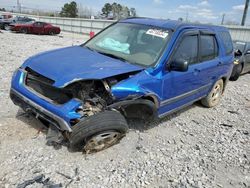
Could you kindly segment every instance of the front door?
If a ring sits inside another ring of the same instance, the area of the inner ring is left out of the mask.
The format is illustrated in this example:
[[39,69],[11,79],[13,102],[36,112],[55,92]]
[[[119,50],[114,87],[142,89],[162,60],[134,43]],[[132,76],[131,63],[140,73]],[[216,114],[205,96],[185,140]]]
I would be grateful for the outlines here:
[[33,25],[33,33],[38,34],[43,34],[44,32],[44,24],[41,22],[35,22]]

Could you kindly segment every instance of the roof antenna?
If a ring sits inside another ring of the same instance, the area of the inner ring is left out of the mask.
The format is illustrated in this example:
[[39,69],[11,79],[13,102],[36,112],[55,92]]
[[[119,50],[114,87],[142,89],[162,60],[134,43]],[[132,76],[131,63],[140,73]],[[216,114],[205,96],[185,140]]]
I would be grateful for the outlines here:
[[76,33],[72,31],[72,28],[71,31],[71,36],[72,42],[72,46],[74,46],[75,34]]
[[72,41],[72,46],[74,46],[74,33],[72,27],[72,19],[71,21],[71,35],[72,33],[71,37]]
[[189,12],[187,9],[185,22],[188,22]]

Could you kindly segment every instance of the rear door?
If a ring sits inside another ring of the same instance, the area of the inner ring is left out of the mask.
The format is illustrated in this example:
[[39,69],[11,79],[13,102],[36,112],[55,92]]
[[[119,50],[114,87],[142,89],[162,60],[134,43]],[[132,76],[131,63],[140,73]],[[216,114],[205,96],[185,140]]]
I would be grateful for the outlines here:
[[223,62],[221,60],[219,51],[218,40],[215,33],[211,31],[206,30],[202,30],[200,31],[199,40],[199,63],[195,66],[198,71],[200,71],[200,78],[202,81],[203,85],[209,86],[203,90],[201,90],[201,96],[206,95],[211,88],[214,83],[219,79],[219,76],[223,70],[223,66],[224,66]]
[[233,54],[233,45],[232,41],[231,36],[228,30],[222,29],[221,29],[217,31],[217,39],[221,42],[217,43],[219,44],[220,53],[219,53],[221,65],[219,70],[220,70],[219,74],[224,76],[229,77],[233,68],[234,55]]

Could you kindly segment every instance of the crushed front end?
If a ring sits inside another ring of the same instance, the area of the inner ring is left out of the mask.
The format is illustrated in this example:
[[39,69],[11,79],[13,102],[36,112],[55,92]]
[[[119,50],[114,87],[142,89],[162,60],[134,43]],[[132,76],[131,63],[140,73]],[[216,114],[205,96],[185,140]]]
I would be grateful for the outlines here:
[[[37,117],[44,119],[54,125],[58,128],[63,131],[67,131],[72,132],[70,125],[71,120],[74,119],[80,118],[81,115],[76,112],[77,108],[81,107],[81,101],[76,99],[71,99],[64,103],[59,104],[58,101],[53,100],[53,97],[50,98],[47,94],[43,95],[43,92],[47,92],[43,89],[46,87],[53,87],[48,85],[50,85],[52,80],[47,80],[43,77],[36,75],[32,74],[29,70],[20,68],[14,73],[11,84],[10,97],[15,104],[21,107],[24,111],[33,113]],[[36,82],[37,86],[35,88],[31,85]]]
[[[29,68],[23,69],[20,68],[15,72],[13,76],[11,85],[10,96],[13,102],[17,105],[21,107],[24,111],[33,113],[37,117],[44,119],[54,125],[58,128],[63,131],[67,131],[71,132],[71,126],[77,123],[80,119],[94,114],[101,110],[106,105],[106,101],[109,101],[109,99],[104,100],[98,96],[98,93],[104,94],[108,95],[96,81],[89,81],[72,84],[65,88],[57,88],[53,86],[53,80],[49,79],[38,73]],[[95,87],[101,88],[101,91],[97,91]],[[83,100],[85,102],[83,105]]]
[[129,77],[130,75],[135,73],[121,75],[116,78],[109,78],[102,80],[86,80],[74,82],[62,88],[53,86],[54,82],[55,81],[42,75],[28,67],[25,68],[20,68],[14,73],[11,85],[10,96],[13,102],[27,112],[30,112],[38,118],[45,120],[55,126],[61,131],[65,131],[72,132],[72,126],[73,126],[85,118],[93,115],[104,110],[115,101],[114,97],[111,95],[110,86],[115,84],[120,81]]

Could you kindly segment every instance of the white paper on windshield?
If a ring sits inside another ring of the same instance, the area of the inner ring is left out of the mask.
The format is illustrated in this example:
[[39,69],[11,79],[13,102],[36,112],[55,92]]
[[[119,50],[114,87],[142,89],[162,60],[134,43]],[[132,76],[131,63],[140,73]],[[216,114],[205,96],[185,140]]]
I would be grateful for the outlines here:
[[247,43],[243,42],[236,42],[236,44],[246,45],[245,44]]
[[154,29],[149,29],[146,33],[146,34],[154,36],[160,37],[165,39],[168,35],[168,33],[169,32],[160,30]]

